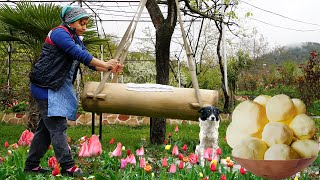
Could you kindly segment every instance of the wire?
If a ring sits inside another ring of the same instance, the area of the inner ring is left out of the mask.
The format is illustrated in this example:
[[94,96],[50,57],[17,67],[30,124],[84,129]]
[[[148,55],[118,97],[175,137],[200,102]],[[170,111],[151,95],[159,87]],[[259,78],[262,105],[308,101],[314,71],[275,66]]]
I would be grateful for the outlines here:
[[320,26],[319,24],[311,23],[295,19],[282,15],[278,13],[277,13],[267,10],[261,8],[251,4],[242,0],[242,2],[257,9],[267,12],[271,14],[273,14],[281,17],[284,18],[294,21],[301,23],[312,25],[316,26]]
[[320,31],[320,29],[314,29],[304,30],[291,28],[285,27],[280,26],[268,23],[254,18],[249,18],[255,21],[257,21],[261,23],[262,23],[275,27],[284,29],[296,31],[303,32],[309,32],[316,31]]

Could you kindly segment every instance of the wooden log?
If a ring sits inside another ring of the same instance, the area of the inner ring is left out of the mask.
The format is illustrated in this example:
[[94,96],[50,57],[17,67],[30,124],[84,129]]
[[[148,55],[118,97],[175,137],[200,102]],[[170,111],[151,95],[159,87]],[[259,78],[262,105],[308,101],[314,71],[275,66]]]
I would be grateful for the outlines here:
[[[199,106],[195,94],[195,90],[192,88],[172,88],[172,91],[168,92],[144,92],[127,90],[127,84],[110,83],[106,83],[97,100],[87,95],[94,93],[100,82],[87,82],[84,87],[84,91],[81,97],[83,109],[89,112],[122,114],[153,117],[161,117],[188,120],[193,120],[197,121],[199,117],[199,112],[198,114]],[[210,90],[200,89],[202,100],[204,106],[214,105],[216,106],[218,102],[218,91],[214,90]],[[102,95],[105,95],[104,99],[101,99]]]

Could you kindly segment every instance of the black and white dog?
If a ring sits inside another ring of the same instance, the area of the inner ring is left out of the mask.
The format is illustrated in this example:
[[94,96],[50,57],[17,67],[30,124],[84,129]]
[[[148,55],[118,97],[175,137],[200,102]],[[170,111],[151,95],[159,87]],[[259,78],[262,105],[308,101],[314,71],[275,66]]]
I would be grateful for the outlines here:
[[212,106],[208,106],[203,108],[199,110],[200,115],[199,120],[200,131],[199,136],[200,143],[196,148],[196,154],[198,154],[200,161],[201,165],[205,164],[204,163],[203,154],[205,149],[210,148],[212,148],[214,153],[215,153],[217,148],[219,148],[218,142],[219,134],[219,130],[218,132],[220,120],[219,114],[222,112],[216,107]]

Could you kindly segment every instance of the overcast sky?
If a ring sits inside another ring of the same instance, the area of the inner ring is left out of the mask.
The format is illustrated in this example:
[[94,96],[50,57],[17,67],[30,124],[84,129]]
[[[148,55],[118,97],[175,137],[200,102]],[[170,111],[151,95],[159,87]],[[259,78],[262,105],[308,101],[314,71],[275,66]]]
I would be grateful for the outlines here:
[[271,46],[292,44],[309,41],[316,42],[320,43],[320,13],[319,9],[320,5],[320,0],[251,0],[241,0],[240,7],[238,8],[242,8],[253,13],[252,19],[247,21],[253,26],[257,28],[258,32],[264,35],[267,39]]

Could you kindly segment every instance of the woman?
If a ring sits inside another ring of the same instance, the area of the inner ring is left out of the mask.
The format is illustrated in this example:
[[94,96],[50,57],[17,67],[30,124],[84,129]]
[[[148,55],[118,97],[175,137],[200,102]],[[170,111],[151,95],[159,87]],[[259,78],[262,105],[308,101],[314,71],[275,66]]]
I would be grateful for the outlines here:
[[61,17],[63,24],[53,29],[49,32],[45,42],[39,59],[32,69],[30,74],[31,94],[36,100],[40,113],[40,120],[32,142],[30,148],[26,163],[25,171],[30,172],[37,172],[42,173],[47,171],[39,166],[40,160],[46,152],[51,143],[54,149],[55,155],[62,169],[61,173],[69,175],[78,175],[82,174],[81,169],[75,166],[67,141],[66,131],[67,127],[67,120],[75,120],[77,111],[78,101],[75,95],[73,84],[74,78],[80,63],[85,65],[92,69],[99,71],[107,71],[118,72],[122,70],[122,66],[117,60],[113,59],[105,62],[98,59],[89,54],[79,36],[82,36],[86,29],[89,19],[89,15],[83,8],[72,6],[66,6],[62,8]]

